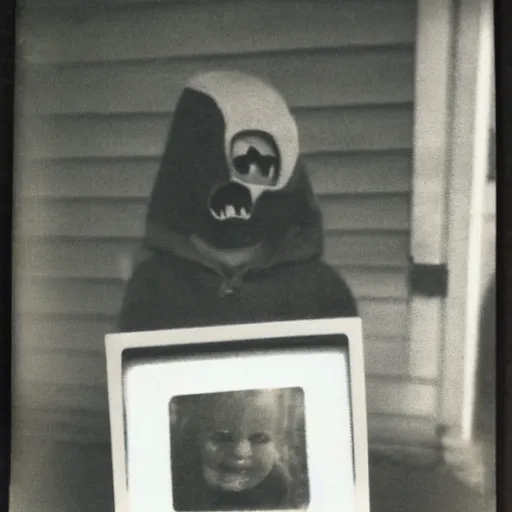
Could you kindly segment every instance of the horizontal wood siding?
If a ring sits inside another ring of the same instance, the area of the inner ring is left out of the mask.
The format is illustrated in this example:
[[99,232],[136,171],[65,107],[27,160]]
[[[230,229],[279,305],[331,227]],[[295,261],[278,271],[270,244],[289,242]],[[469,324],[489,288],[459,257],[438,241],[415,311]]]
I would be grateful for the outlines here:
[[[20,396],[20,401],[28,411],[41,410],[46,420],[52,412],[55,418],[59,418],[64,431],[67,425],[71,425],[71,430],[78,431],[86,428],[82,422],[83,418],[96,418],[86,426],[90,433],[94,438],[99,440],[108,433],[108,405],[107,396],[101,383],[95,385],[76,382],[72,384],[66,383],[62,384],[56,383],[40,386],[32,392],[29,399]],[[383,414],[388,415],[389,403],[393,404],[394,409],[393,414],[399,418],[403,416],[422,417],[428,422],[430,413],[436,402],[435,389],[427,382],[413,382],[404,387],[404,382],[398,379],[374,378],[368,382],[368,393],[369,397],[368,406],[370,418]],[[15,423],[26,428],[34,434],[38,431],[27,421],[38,416],[32,412],[26,416],[22,413]],[[370,428],[371,432],[379,439],[379,434]],[[74,417],[71,422],[68,417],[71,413]],[[51,423],[47,428],[51,431]]]
[[149,2],[140,8],[130,4],[117,8],[109,1],[103,10],[100,2],[78,4],[75,9],[48,9],[46,13],[41,9],[26,10],[26,22],[28,42],[33,42],[28,56],[32,61],[82,64],[125,60],[132,61],[144,61],[174,57],[194,59],[229,54],[248,54],[302,49],[327,50],[343,47],[357,48],[366,46],[411,45],[415,38],[415,1],[366,1],[326,2],[296,1],[292,2],[267,0],[230,2],[222,1],[212,2]]
[[[170,115],[155,113],[123,113],[119,114],[79,114],[54,116],[43,118],[44,128],[34,140],[29,148],[31,157],[43,159],[63,159],[104,157],[158,157],[162,152],[171,121]],[[339,107],[333,106],[328,108],[316,107],[296,109],[294,112],[300,132],[301,151],[306,154],[333,152],[373,151],[411,149],[412,112],[410,103],[396,105],[388,105]]]
[[108,426],[103,337],[113,326],[133,258],[142,234],[147,203],[176,101],[184,80],[198,70],[237,67],[271,80],[286,96],[298,120],[302,151],[325,217],[326,259],[346,277],[359,302],[364,324],[370,440],[397,438],[413,427],[419,432],[433,432],[436,403],[436,385],[411,374],[408,358],[407,271],[409,246],[414,72],[415,2],[374,0],[339,2],[236,1],[200,2],[105,2],[102,9],[67,0],[58,7],[27,8],[19,31],[23,40],[21,79],[25,116],[18,133],[23,148],[18,171],[18,316],[15,362],[17,406],[27,406],[15,416],[28,434],[51,432],[61,438],[106,440]]
[[[47,162],[36,162],[31,168],[30,175],[26,174],[21,175],[24,195],[32,199],[45,198],[77,198],[146,199],[150,194],[159,164],[159,157],[146,157],[102,158],[58,159]],[[410,174],[411,164],[410,149],[393,151],[389,150],[365,152],[338,153],[334,152],[305,155],[304,160],[317,193],[323,196],[346,194],[409,194],[411,185]]]
[[[292,108],[311,107],[311,96],[318,95],[318,85],[312,80],[304,81],[304,69],[311,69],[315,76],[326,76],[322,81],[322,90],[315,105],[325,107],[412,101],[413,89],[409,74],[413,64],[413,56],[408,45],[353,49],[348,48],[341,52],[337,49],[318,50],[314,48],[292,51],[280,50],[267,54],[216,56],[205,58],[182,59],[170,56],[163,60],[131,61],[110,61],[95,64],[92,68],[80,66],[64,66],[52,69],[51,75],[47,71],[50,66],[41,66],[34,71],[33,78],[42,92],[42,99],[37,106],[38,112],[42,114],[58,115],[88,112],[100,114],[115,113],[167,113],[181,91],[183,82],[192,74],[205,69],[230,68],[251,72],[270,79],[279,89],[288,91],[287,100]],[[382,80],[375,80],[376,73],[380,74]],[[76,95],[84,98],[77,104]]]
[[[99,198],[80,200],[82,199],[48,199],[39,203],[31,199],[21,207],[28,213],[21,219],[20,228],[25,235],[40,236],[93,237],[107,237],[130,238],[142,236],[145,222],[146,202],[138,199],[122,199],[114,200]],[[320,199],[320,206],[323,214],[325,230],[330,231],[400,231],[407,232],[409,224],[408,206],[409,202],[407,195],[398,194],[385,196],[373,195],[328,196]]]

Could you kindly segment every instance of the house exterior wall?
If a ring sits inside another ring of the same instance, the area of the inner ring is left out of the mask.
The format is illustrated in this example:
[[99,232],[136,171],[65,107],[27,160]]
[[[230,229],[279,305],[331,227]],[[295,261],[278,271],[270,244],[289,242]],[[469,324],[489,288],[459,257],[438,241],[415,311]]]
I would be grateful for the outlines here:
[[20,20],[20,72],[21,96],[17,170],[18,304],[15,357],[15,418],[19,433],[61,439],[109,441],[108,412],[103,337],[113,326],[125,285],[131,259],[142,234],[146,206],[172,114],[183,80],[198,70],[231,66],[270,79],[286,96],[298,121],[302,149],[325,220],[326,260],[345,275],[358,300],[364,325],[370,443],[430,441],[436,428],[437,383],[411,374],[408,358],[408,294],[407,277],[409,249],[416,19],[416,2],[401,0],[375,0],[334,2],[241,1],[193,2],[110,1],[90,7],[68,0],[49,7],[28,4]]

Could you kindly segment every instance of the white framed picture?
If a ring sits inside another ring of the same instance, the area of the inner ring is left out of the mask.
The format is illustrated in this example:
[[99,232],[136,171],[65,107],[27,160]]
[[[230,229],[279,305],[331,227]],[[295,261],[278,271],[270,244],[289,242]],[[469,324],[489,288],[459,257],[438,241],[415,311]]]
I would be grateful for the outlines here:
[[116,512],[283,510],[369,512],[368,455],[365,389],[361,320],[356,318],[341,318],[220,326],[107,335],[106,343],[109,399]]

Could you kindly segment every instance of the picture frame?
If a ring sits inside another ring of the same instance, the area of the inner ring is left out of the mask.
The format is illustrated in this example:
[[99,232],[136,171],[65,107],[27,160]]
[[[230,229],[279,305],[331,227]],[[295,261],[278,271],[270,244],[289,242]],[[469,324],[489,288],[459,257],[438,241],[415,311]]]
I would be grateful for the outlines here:
[[[368,447],[362,327],[360,318],[336,318],[190,328],[144,332],[108,334],[105,339],[115,505],[117,512],[209,510],[291,510],[369,512]],[[245,442],[252,452],[246,457],[236,452]],[[284,487],[287,497],[277,501],[277,492],[268,490]],[[269,485],[274,475],[283,486]],[[187,460],[187,468],[178,465]],[[193,474],[202,475],[194,481]],[[179,454],[188,446],[190,451]]]

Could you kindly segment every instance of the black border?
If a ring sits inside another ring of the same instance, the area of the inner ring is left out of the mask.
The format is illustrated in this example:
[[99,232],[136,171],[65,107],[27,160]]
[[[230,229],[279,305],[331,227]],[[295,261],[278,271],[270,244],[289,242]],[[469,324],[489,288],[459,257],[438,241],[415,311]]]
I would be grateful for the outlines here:
[[16,21],[15,0],[2,0],[0,15],[0,49],[1,53],[0,72],[1,95],[0,120],[0,216],[2,220],[0,250],[1,287],[0,302],[0,316],[3,329],[0,344],[0,390],[2,414],[0,425],[0,477],[2,481],[2,486],[0,490],[0,510],[8,510],[9,506],[10,463],[11,441],[11,365],[12,343],[11,339],[12,325],[11,317],[12,311],[12,241],[13,171],[14,93],[14,74],[15,25]]
[[496,379],[496,504],[499,511],[512,511],[512,416],[511,391],[509,383],[512,372],[512,344],[511,340],[512,322],[509,315],[512,278],[512,232],[507,227],[507,221],[512,214],[512,206],[509,201],[512,196],[512,174],[509,168],[512,157],[510,145],[512,138],[512,111],[507,84],[512,80],[512,47],[510,35],[510,16],[512,9],[510,0],[495,0],[495,53],[496,85],[496,149],[497,231],[496,292],[497,296]]
[[512,206],[510,202],[512,195],[512,173],[509,168],[512,157],[511,145],[512,111],[509,88],[512,80],[512,58],[511,21],[512,3],[508,0],[495,0],[495,54],[496,86],[496,166],[497,202],[497,277],[496,281],[497,295],[496,378],[497,382],[496,413],[496,477],[497,511],[512,511],[512,391],[511,387],[512,365],[512,321],[509,316],[511,308],[510,302],[512,278],[512,230],[508,226],[512,213]]

